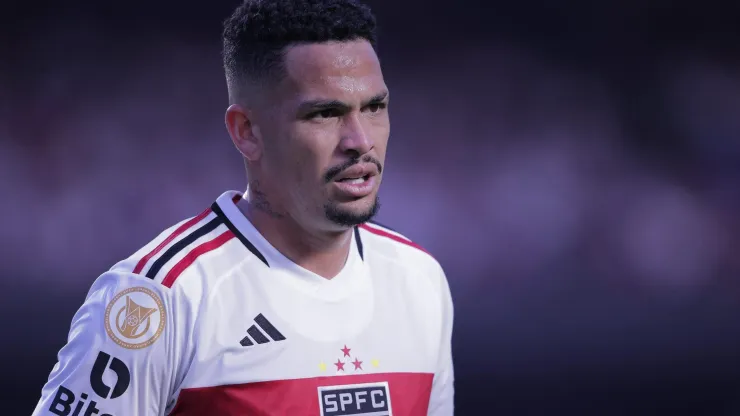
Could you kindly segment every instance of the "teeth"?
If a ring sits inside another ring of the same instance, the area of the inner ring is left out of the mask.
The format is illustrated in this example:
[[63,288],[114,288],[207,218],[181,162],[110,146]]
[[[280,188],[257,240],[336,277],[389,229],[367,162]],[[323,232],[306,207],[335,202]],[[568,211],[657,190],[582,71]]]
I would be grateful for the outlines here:
[[360,184],[364,182],[364,178],[355,178],[357,179],[352,179],[348,180],[349,183],[354,184]]

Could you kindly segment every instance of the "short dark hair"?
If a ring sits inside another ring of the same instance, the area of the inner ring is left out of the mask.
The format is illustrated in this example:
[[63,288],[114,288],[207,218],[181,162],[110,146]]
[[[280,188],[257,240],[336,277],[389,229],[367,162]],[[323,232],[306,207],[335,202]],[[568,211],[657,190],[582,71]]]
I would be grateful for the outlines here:
[[265,80],[280,74],[282,70],[284,48],[294,44],[339,41],[366,40],[375,48],[377,47],[376,30],[376,20],[369,7],[354,0],[245,0],[224,23],[223,38],[223,62],[230,94],[237,94],[245,82]]

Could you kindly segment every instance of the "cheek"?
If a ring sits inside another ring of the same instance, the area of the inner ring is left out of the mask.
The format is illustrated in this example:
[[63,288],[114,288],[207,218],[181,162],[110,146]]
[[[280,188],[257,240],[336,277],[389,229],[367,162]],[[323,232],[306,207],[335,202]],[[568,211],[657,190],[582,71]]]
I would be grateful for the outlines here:
[[302,209],[313,211],[315,207],[319,206],[325,198],[325,192],[323,184],[323,173],[317,163],[316,155],[311,154],[308,150],[304,149],[301,151],[295,152],[291,158],[292,162],[287,168],[290,172],[291,178],[286,186],[289,187],[293,202],[304,208]]
[[379,156],[384,156],[388,143],[390,132],[390,126],[387,119],[375,120],[372,125],[374,145],[375,149]]
[[311,182],[322,181],[323,175],[328,168],[334,154],[335,147],[332,128],[320,124],[318,125],[305,125],[295,131],[295,135],[291,145],[295,150],[293,161],[301,172],[302,176],[300,179],[304,182]]
[[293,180],[301,186],[306,183],[309,182],[312,176],[311,173],[311,167],[306,158],[298,154],[293,160],[292,164],[292,168]]
[[285,186],[290,188],[294,197],[307,202],[315,198],[316,189],[321,183],[321,173],[316,155],[312,148],[297,140],[293,140],[283,151],[282,155],[284,176],[286,180]]
[[291,165],[289,158],[290,154],[286,153],[284,145],[276,141],[274,141],[265,145],[263,170],[265,174],[269,175],[271,180],[282,180],[291,178],[292,176],[289,168]]

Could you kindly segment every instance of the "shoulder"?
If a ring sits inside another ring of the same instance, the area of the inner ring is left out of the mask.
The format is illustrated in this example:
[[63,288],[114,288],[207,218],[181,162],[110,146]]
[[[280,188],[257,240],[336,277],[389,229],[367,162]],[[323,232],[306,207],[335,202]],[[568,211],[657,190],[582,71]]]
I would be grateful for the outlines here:
[[167,228],[133,254],[113,266],[110,271],[117,274],[137,276],[169,290],[178,287],[185,287],[187,292],[203,283],[203,280],[212,280],[224,274],[244,258],[241,245],[227,220],[214,204],[197,215],[181,221]]
[[420,245],[394,229],[371,221],[358,227],[365,255],[374,267],[380,267],[382,275],[411,289],[405,299],[410,305],[415,305],[425,312],[421,314],[430,318],[430,322],[436,322],[443,325],[452,320],[453,308],[449,283],[446,275],[439,261]]
[[208,294],[207,280],[186,275],[169,284],[156,274],[154,279],[143,271],[136,271],[136,257],[132,256],[99,275],[92,284],[82,305],[73,318],[73,328],[87,328],[89,334],[101,334],[105,345],[117,344],[119,353],[139,351],[143,349],[151,355],[163,350],[167,354],[173,353],[174,345],[187,342],[189,338],[179,338],[174,335],[192,333],[199,318],[199,312],[206,301]]
[[376,222],[369,222],[359,226],[358,230],[364,251],[368,256],[372,256],[389,264],[395,269],[401,271],[403,275],[416,279],[420,278],[432,284],[436,289],[435,291],[444,290],[447,286],[446,275],[439,261],[425,248],[397,230]]
[[441,267],[438,261],[433,257],[429,251],[405,235],[393,228],[376,222],[367,222],[358,227],[363,243],[363,250],[374,252],[388,259],[413,267],[428,267],[434,269]]
[[87,302],[95,302],[96,298],[106,305],[117,302],[119,297],[140,298],[162,303],[163,311],[176,311],[179,318],[170,313],[169,320],[180,320],[189,317],[194,319],[202,303],[207,300],[211,288],[219,278],[225,275],[247,257],[241,244],[220,211],[214,204],[197,215],[185,219],[165,229],[131,255],[120,261],[96,279],[89,292]]

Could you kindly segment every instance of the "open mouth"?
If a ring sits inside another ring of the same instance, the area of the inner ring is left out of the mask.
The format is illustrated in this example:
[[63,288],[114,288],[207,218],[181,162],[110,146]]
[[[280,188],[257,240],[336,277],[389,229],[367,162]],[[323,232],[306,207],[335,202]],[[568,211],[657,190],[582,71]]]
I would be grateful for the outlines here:
[[340,182],[352,184],[361,184],[365,182],[369,179],[370,175],[363,175],[365,176],[354,178],[345,178],[337,180],[337,182]]
[[372,194],[375,187],[375,176],[372,172],[359,177],[355,176],[360,172],[345,178],[338,179],[333,183],[339,193],[339,194],[346,198],[348,197],[353,199],[362,198]]

